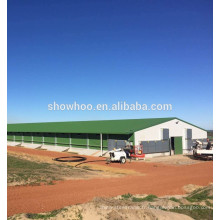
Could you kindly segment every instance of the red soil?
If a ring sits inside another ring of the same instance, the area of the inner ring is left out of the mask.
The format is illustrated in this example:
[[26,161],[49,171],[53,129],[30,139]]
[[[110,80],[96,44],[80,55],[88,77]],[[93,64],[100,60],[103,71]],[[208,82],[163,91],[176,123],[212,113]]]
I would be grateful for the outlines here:
[[[102,178],[90,179],[71,180],[59,181],[54,185],[28,186],[24,186],[8,187],[8,216],[18,213],[37,213],[49,211],[78,203],[83,203],[87,202],[95,197],[111,197],[127,193],[136,194],[154,194],[158,196],[184,194],[183,186],[188,184],[207,185],[213,181],[213,162],[210,161],[206,162],[189,165],[176,166],[170,165],[141,162],[137,162],[127,163],[123,165],[119,164],[114,164],[106,165],[102,158],[92,157],[87,157],[87,160],[96,160],[99,165],[115,167],[136,170],[144,174],[144,175],[129,175],[121,177]],[[42,151],[24,148],[8,147],[8,150],[12,151],[21,152],[28,154],[46,156],[53,158],[64,156],[71,156],[67,153],[63,153],[47,151]]]

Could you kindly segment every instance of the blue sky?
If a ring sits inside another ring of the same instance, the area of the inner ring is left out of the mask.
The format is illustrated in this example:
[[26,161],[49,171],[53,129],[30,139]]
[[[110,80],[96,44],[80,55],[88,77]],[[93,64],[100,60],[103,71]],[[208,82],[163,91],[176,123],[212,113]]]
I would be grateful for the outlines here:
[[[31,0],[22,0],[16,1],[8,0],[8,123],[54,121],[91,120],[162,117],[178,117],[207,129],[212,129],[213,118],[213,98],[212,37],[212,1],[208,0],[101,0],[62,0]],[[118,101],[135,102],[150,104],[155,103],[170,103],[174,106],[172,111],[102,111],[48,111],[48,105],[54,101],[61,103],[90,103],[94,105],[101,103],[111,104]]]

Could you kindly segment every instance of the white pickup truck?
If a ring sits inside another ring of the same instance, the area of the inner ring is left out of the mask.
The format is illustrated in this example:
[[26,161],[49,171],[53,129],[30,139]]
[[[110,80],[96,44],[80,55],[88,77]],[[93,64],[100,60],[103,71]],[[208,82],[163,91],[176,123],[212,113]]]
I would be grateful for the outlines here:
[[193,149],[193,153],[194,157],[198,158],[213,159],[213,149],[209,150],[203,149]]
[[203,148],[202,142],[198,141],[196,141],[196,145],[193,148],[193,156],[196,158],[212,159],[213,159],[213,148],[209,149],[207,149]]

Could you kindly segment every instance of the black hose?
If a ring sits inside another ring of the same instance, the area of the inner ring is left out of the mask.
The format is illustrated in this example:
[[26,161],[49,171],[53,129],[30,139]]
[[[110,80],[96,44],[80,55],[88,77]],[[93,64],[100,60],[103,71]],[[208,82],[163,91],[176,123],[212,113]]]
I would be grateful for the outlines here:
[[[53,160],[60,162],[79,162],[84,161],[88,158],[85,157],[77,156],[73,156],[69,157],[64,157],[54,158]],[[74,158],[72,159],[67,159],[69,158]]]

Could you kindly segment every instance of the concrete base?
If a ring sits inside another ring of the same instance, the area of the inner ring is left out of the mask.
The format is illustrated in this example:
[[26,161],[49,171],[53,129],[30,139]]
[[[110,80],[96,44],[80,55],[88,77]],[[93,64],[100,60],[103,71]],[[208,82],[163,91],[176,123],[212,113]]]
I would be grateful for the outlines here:
[[183,154],[190,155],[194,154],[193,153],[193,150],[187,150],[183,149]]
[[26,143],[22,143],[21,146],[23,147],[32,148],[30,149],[35,149],[41,147],[41,144],[36,144]]
[[20,146],[21,144],[21,142],[9,142],[8,140],[7,145],[10,146]]
[[56,146],[50,145],[42,145],[41,149],[52,151],[61,152],[68,151],[69,147]]
[[[160,156],[170,156],[170,152],[166,152],[164,153],[159,153],[149,154],[145,154],[145,158],[162,157]],[[190,150],[183,149],[183,154],[187,155],[191,155],[194,153],[192,152],[194,151]],[[175,155],[175,153],[173,152],[171,152],[171,155]]]
[[163,153],[159,153],[149,154],[145,154],[145,158],[147,159],[148,158],[158,157],[165,156],[170,156],[170,152],[165,152]]
[[29,143],[15,142],[7,142],[7,145],[10,146],[18,146],[30,148],[35,149],[40,147],[42,145],[40,144],[35,144]]
[[[81,155],[94,156],[101,156],[101,152],[100,150],[88,149],[80,148],[70,147],[68,151],[69,152],[76,153]],[[103,151],[104,154],[106,151]]]

